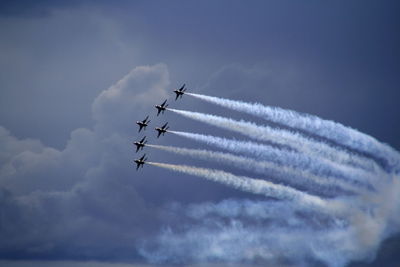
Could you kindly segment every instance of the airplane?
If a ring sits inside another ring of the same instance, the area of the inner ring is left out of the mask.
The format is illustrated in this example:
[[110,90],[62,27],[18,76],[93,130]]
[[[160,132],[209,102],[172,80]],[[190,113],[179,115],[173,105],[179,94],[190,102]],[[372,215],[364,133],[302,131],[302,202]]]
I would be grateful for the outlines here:
[[148,141],[144,139],[146,139],[146,136],[144,136],[142,140],[135,142],[132,144],[136,145],[136,154],[141,148],[143,151],[143,148],[147,142]]
[[165,100],[161,105],[157,105],[154,107],[158,110],[157,115],[157,117],[160,113],[161,111],[163,115],[166,108],[168,105],[167,103],[166,105],[167,100]]
[[149,119],[148,121],[148,117],[150,116],[148,116],[142,121],[138,121],[135,123],[139,125],[139,133],[142,129],[143,127],[144,129],[145,131],[146,129],[146,125],[147,127],[150,121]]
[[144,166],[146,160],[148,159],[144,157],[146,157],[146,154],[145,154],[140,158],[133,161],[137,164],[137,166],[136,170],[138,170],[140,166],[143,168],[143,164]]
[[168,122],[166,123],[161,127],[158,127],[154,129],[157,131],[158,131],[158,133],[157,137],[158,139],[161,134],[164,136],[165,132],[167,132],[167,131],[169,127],[169,126],[167,127]]
[[182,99],[182,96],[185,92],[187,89],[185,88],[185,84],[183,84],[183,86],[179,89],[173,91],[177,94],[176,95],[175,102],[180,96]]

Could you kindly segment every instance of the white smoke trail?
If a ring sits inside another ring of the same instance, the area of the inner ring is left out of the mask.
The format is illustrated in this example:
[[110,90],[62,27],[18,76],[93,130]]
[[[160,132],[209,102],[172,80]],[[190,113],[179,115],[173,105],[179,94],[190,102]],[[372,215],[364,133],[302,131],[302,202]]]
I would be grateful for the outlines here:
[[258,103],[250,103],[197,94],[191,93],[187,94],[214,104],[260,117],[276,123],[299,129],[309,133],[317,135],[343,145],[360,152],[366,153],[382,160],[388,165],[389,169],[394,169],[399,171],[400,161],[400,154],[391,147],[378,141],[374,138],[355,129],[348,127],[336,122],[322,119],[316,116],[301,113],[291,110],[287,110],[277,107],[264,106]]
[[263,180],[242,176],[238,176],[224,171],[212,169],[201,168],[183,165],[179,165],[151,162],[147,162],[148,164],[167,169],[200,177],[232,187],[249,193],[258,194],[283,200],[289,200],[294,201],[305,208],[316,210],[322,212],[331,211],[329,212],[338,211],[343,208],[337,201],[336,205],[328,205],[328,203],[319,197],[308,194],[283,185],[276,184]]
[[[349,182],[373,180],[374,190],[360,192],[357,182],[350,185],[354,187],[358,194],[343,197],[332,189],[333,199],[323,199],[314,195],[286,186],[263,180],[236,175],[219,170],[150,162],[149,164],[208,179],[243,191],[275,198],[280,201],[266,200],[263,204],[244,208],[241,199],[226,206],[213,207],[209,202],[191,210],[187,224],[179,216],[179,227],[174,231],[169,228],[161,234],[157,240],[141,251],[145,257],[162,263],[176,260],[180,264],[189,262],[206,263],[218,261],[227,262],[261,262],[265,265],[277,266],[288,263],[298,266],[308,266],[314,264],[325,264],[329,266],[342,267],[354,260],[367,260],[373,258],[382,240],[398,232],[400,228],[400,178],[394,170],[398,170],[400,166],[396,166],[391,169],[389,163],[386,169],[375,168],[375,163],[360,155],[356,157],[343,151],[300,135],[307,140],[298,139],[298,135],[288,132],[290,138],[286,139],[281,130],[268,131],[263,127],[251,123],[198,113],[171,110],[177,112],[182,112],[189,117],[228,129],[233,129],[252,138],[260,134],[259,140],[269,140],[293,147],[302,153],[253,142],[241,141],[184,132],[171,132],[176,134],[236,153],[241,156],[204,150],[198,150],[158,146],[153,147],[185,155],[237,165],[247,165],[250,171],[265,173],[267,168],[272,169],[278,167],[282,170],[299,170],[299,174],[311,173],[318,179],[329,184],[337,177],[345,177],[344,186]],[[313,184],[307,182],[308,177],[300,176],[299,184],[304,183],[306,190],[312,188]],[[371,173],[366,172],[353,166],[361,166]],[[340,164],[335,162],[334,157],[339,157]],[[283,209],[289,202],[292,207]],[[254,158],[242,157],[244,153]],[[187,211],[182,207],[176,210]],[[281,137],[284,142],[278,142]],[[315,147],[317,152],[312,151]]]
[[276,182],[294,185],[308,190],[315,191],[331,197],[341,195],[335,188],[339,187],[347,191],[351,190],[352,193],[363,191],[364,188],[346,183],[342,180],[334,179],[328,179],[325,177],[321,177],[299,168],[293,168],[289,166],[281,165],[268,161],[261,161],[241,156],[237,156],[232,154],[199,149],[179,148],[177,147],[147,144],[146,146],[178,154],[215,162],[228,164],[237,168],[253,172],[264,175],[270,174],[269,180],[273,180]]
[[271,141],[275,143],[280,144],[294,148],[299,151],[306,153],[324,157],[334,162],[338,162],[344,164],[348,164],[352,166],[359,166],[366,170],[375,170],[375,165],[373,161],[351,154],[322,142],[312,140],[298,133],[282,129],[277,129],[266,126],[260,126],[254,123],[241,120],[239,121],[214,115],[188,111],[173,109],[167,109],[169,110],[189,118],[222,128],[234,131],[250,137],[251,138],[262,141]]
[[[218,147],[236,153],[243,153],[261,159],[277,163],[282,166],[290,166],[297,169],[306,170],[320,177],[333,181],[337,178],[344,179],[356,185],[367,187],[365,176],[369,178],[370,174],[353,168],[349,166],[337,164],[317,157],[310,156],[292,151],[276,148],[272,146],[246,141],[241,141],[206,135],[185,132],[171,131],[171,133],[205,143],[209,145]],[[369,180],[373,180],[371,177]]]

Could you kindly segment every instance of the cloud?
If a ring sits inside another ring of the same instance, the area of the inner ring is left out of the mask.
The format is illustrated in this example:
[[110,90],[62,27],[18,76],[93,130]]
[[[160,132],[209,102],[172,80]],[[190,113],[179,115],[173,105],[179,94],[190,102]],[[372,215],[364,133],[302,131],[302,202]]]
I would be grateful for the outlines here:
[[306,216],[316,216],[299,211],[291,202],[252,201],[248,200],[225,200],[218,203],[206,203],[184,206],[176,204],[170,207],[170,212],[175,213],[181,210],[185,210],[183,217],[190,221],[192,227],[185,227],[173,225],[165,229],[157,239],[144,242],[141,253],[154,263],[166,262],[177,263],[198,262],[251,263],[262,266],[268,265],[291,266],[309,266],[313,263],[331,263],[336,262],[337,266],[341,266],[346,260],[339,257],[342,252],[335,249],[337,259],[332,259],[331,249],[336,247],[335,238],[342,238],[339,231],[335,232],[336,236],[321,230],[317,236],[312,234],[318,225],[317,220],[309,220]]
[[0,16],[0,33],[5,41],[0,44],[0,80],[2,89],[0,93],[0,123],[20,138],[33,137],[39,139],[46,145],[62,149],[72,130],[81,127],[90,127],[94,124],[90,108],[94,98],[103,90],[108,87],[115,81],[121,78],[121,73],[126,73],[132,68],[133,64],[138,64],[137,58],[139,47],[134,40],[127,44],[122,33],[121,25],[116,19],[101,12],[99,7],[83,4],[78,7],[43,3],[44,6],[34,4],[38,9],[42,8],[48,10],[48,15],[38,17],[34,16],[22,17],[16,16],[6,17]]
[[125,132],[129,132],[129,127],[132,123],[132,118],[137,114],[151,107],[154,103],[155,99],[162,99],[168,97],[165,90],[169,84],[169,77],[167,69],[164,63],[152,66],[144,66],[138,67],[133,70],[127,75],[107,90],[103,91],[95,100],[92,106],[93,115],[98,123],[97,127]]
[[[174,204],[169,207],[170,216],[181,215],[182,219],[165,227],[159,236],[142,243],[140,252],[152,263],[172,263],[177,264],[198,262],[207,263],[250,263],[262,266],[268,265],[275,266],[346,266],[350,261],[359,260],[364,262],[373,260],[382,238],[386,238],[392,230],[397,231],[399,224],[390,221],[398,217],[399,212],[397,202],[398,183],[396,182],[393,190],[387,190],[389,196],[383,196],[380,202],[386,203],[383,208],[375,215],[363,215],[361,211],[350,215],[350,222],[345,218],[313,213],[300,209],[295,202],[283,202],[252,200],[225,200],[218,203],[206,203],[187,205]],[[352,207],[348,207],[351,212],[355,211]]]
[[159,64],[152,66],[137,67],[115,84],[100,94],[93,103],[93,115],[96,121],[94,129],[79,128],[73,131],[65,148],[61,150],[47,147],[37,140],[16,138],[8,131],[4,127],[0,127],[0,184],[1,226],[0,257],[14,259],[29,258],[52,259],[64,258],[71,259],[138,259],[138,255],[135,251],[135,242],[157,227],[157,208],[145,202],[132,179],[131,151],[129,136],[134,118],[138,111],[144,111],[155,98],[162,98],[166,96],[166,87],[169,83],[168,71],[166,65]]

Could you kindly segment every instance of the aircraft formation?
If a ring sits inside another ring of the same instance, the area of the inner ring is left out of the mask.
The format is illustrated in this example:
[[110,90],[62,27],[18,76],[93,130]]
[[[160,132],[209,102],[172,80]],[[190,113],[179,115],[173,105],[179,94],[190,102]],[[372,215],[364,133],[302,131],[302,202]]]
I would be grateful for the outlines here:
[[[139,126],[139,128],[138,132],[145,131],[151,120],[149,120],[149,114],[145,119],[140,121],[140,120],[135,123]],[[163,137],[169,128],[168,123],[167,121],[165,124],[160,127],[156,127],[155,130],[157,133],[157,138],[158,138],[162,135]],[[147,141],[145,136],[139,141],[133,142],[133,143],[136,147],[136,153],[143,149],[146,145]],[[164,112],[168,106],[167,102],[167,98],[164,102],[159,105],[154,105],[157,110],[157,116],[161,115],[159,114],[164,114]],[[173,91],[176,94],[175,101],[179,98],[183,98],[182,97],[185,93],[187,89],[185,84],[183,84],[180,88]],[[145,164],[147,159],[146,154],[143,155],[143,156],[133,161],[136,163],[136,170],[137,170]]]

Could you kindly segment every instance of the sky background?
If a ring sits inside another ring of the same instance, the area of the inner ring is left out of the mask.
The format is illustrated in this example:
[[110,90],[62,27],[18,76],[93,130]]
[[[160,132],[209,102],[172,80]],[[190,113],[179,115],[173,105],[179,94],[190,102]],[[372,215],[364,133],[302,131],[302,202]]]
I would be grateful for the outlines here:
[[[194,177],[146,166],[138,173],[131,162],[137,156],[131,143],[141,137],[134,122],[150,114],[153,126],[169,121],[171,129],[232,137],[241,137],[166,112],[164,116],[156,117],[154,106],[169,97],[170,107],[224,115],[227,111],[187,96],[178,102],[173,100],[172,90],[184,83],[193,92],[287,108],[312,114],[348,125],[370,135],[400,151],[399,97],[400,67],[399,3],[395,1],[176,1],[28,1],[0,1],[0,252],[0,266],[31,266],[31,261],[55,261],[62,267],[73,261],[97,261],[104,265],[122,266],[126,263],[149,264],[143,253],[144,241],[154,239],[160,232],[196,224],[194,215],[187,212],[197,205],[247,199],[260,202],[262,198]],[[389,266],[399,261],[400,237],[396,236],[383,244],[377,258],[366,266]],[[147,148],[146,152],[152,161],[189,164],[197,166],[222,167]],[[145,133],[152,143],[200,148],[205,146],[167,134],[158,140],[149,128]],[[249,119],[241,114],[230,112],[230,117]]]

